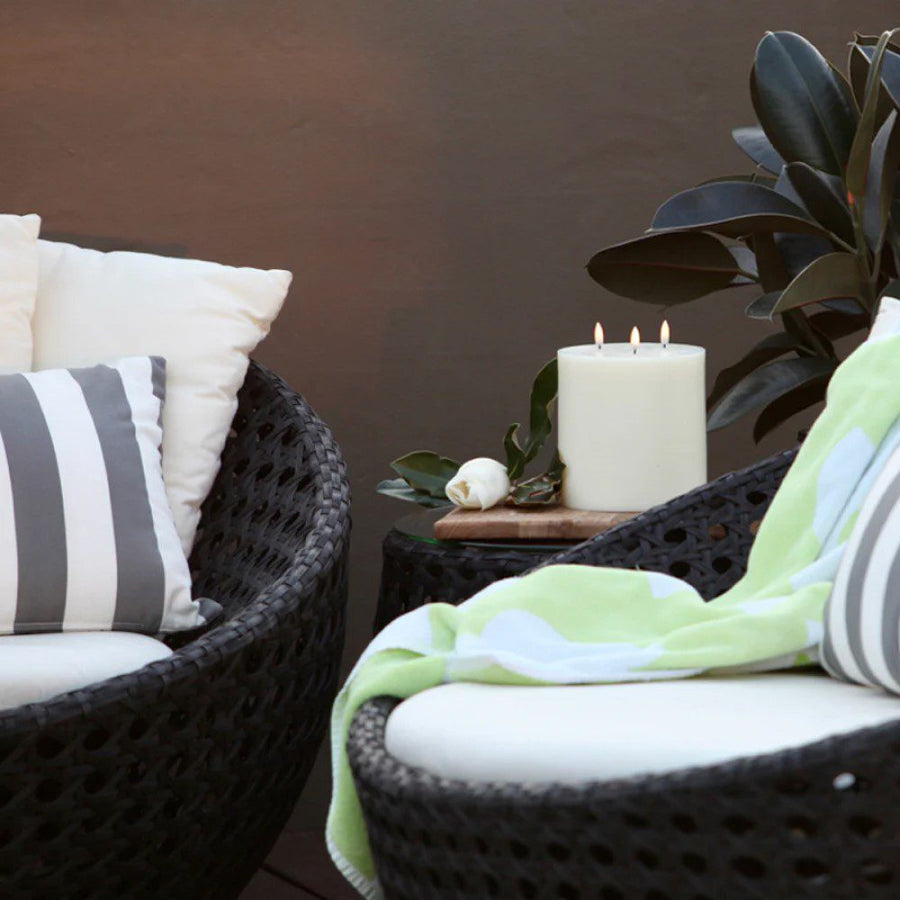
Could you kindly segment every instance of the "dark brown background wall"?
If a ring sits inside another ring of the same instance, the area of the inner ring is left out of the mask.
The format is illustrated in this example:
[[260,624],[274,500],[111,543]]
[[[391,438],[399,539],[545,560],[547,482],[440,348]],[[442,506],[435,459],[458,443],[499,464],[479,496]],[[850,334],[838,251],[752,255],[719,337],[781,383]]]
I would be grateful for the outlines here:
[[[380,537],[402,508],[373,494],[390,458],[422,445],[456,456],[499,455],[503,427],[524,412],[530,378],[558,346],[587,341],[594,320],[601,317],[611,339],[623,339],[634,322],[653,334],[657,311],[609,296],[587,278],[583,263],[601,246],[639,233],[665,196],[712,175],[748,169],[729,139],[730,128],[753,120],[746,80],[755,44],[766,28],[799,30],[841,63],[851,31],[889,28],[896,5],[872,0],[758,0],[750,4],[715,0],[535,2],[524,0],[368,0],[147,0],[139,2],[34,0],[0,5],[0,181],[4,211],[42,213],[45,230],[106,247],[129,246],[241,264],[291,268],[296,276],[284,313],[258,355],[309,397],[336,432],[350,462],[356,523],[347,658],[355,657],[369,632],[377,586]],[[718,295],[670,313],[675,339],[707,345],[712,376],[765,331],[740,315],[746,295]],[[757,449],[742,426],[711,439],[711,473],[716,474],[791,442],[793,426]],[[323,768],[296,820],[305,825],[320,819],[326,787]]]

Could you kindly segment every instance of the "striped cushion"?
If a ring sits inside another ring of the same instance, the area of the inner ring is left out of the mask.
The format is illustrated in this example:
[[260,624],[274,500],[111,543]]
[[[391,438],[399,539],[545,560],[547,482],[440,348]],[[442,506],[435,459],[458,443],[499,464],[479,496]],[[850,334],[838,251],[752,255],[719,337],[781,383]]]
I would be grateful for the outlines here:
[[825,613],[825,632],[821,650],[821,661],[829,673],[844,680],[882,687],[892,692],[900,693],[900,447],[890,457],[867,495],[844,552]]
[[80,630],[121,630],[154,633],[194,628],[206,622],[211,610],[192,600],[190,573],[167,501],[161,471],[161,413],[164,396],[165,364],[160,358],[139,357],[97,367],[0,376],[0,634]]

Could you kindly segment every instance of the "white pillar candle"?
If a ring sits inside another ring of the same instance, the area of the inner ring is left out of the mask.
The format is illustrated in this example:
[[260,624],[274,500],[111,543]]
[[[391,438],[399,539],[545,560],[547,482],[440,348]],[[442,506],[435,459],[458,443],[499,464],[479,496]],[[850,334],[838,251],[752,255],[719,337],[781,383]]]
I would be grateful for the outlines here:
[[566,468],[563,476],[562,503],[577,510],[642,511],[705,483],[707,479],[707,455],[705,401],[705,350],[701,347],[668,343],[668,328],[665,324],[661,344],[642,344],[635,328],[631,344],[604,344],[599,324],[596,344],[563,348],[558,351],[558,449]]

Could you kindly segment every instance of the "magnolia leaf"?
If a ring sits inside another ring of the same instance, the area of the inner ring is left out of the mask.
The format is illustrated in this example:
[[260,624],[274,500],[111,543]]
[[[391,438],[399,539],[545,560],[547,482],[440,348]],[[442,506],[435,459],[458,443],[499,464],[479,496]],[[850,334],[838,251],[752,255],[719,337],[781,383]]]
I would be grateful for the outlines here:
[[867,75],[864,100],[844,176],[847,191],[854,197],[863,197],[866,193],[866,189],[872,145],[877,126],[878,99],[881,91],[881,80],[888,40],[892,33],[884,32],[872,52],[869,71]]
[[822,226],[810,219],[806,211],[771,188],[762,185],[743,182],[718,182],[691,189],[675,195],[660,207],[655,216],[650,231],[655,233],[679,230],[699,230],[712,231],[730,237],[738,237],[757,232],[825,233]]
[[785,163],[780,154],[776,151],[760,126],[755,125],[732,129],[732,136],[738,146],[754,163],[775,175],[779,174]]
[[713,408],[723,396],[751,372],[787,353],[796,349],[796,341],[792,336],[784,332],[780,332],[769,335],[759,342],[740,360],[731,366],[720,371],[708,398],[707,405],[709,409]]
[[785,174],[801,200],[803,206],[815,220],[830,232],[851,246],[855,239],[852,218],[845,199],[841,178],[818,172],[803,162],[794,162],[785,167]]
[[837,360],[818,357],[798,357],[790,359],[774,361],[752,371],[725,395],[712,411],[708,421],[708,431],[718,430],[731,424],[747,413],[765,406],[791,391],[814,380],[829,377],[838,366]]
[[844,80],[838,76],[814,46],[799,35],[789,32],[768,33],[758,45],[751,75],[751,95],[760,124],[772,145],[786,162],[804,162],[823,172],[841,177],[849,156],[855,130],[857,115],[852,93]]
[[558,386],[557,360],[554,358],[544,365],[535,378],[532,386],[530,402],[529,435],[523,446],[519,439],[520,423],[510,425],[504,438],[504,446],[507,457],[507,469],[510,480],[514,480],[520,477],[525,468],[540,452],[552,431],[552,407],[556,399]]
[[520,483],[515,486],[511,494],[512,502],[518,506],[545,505],[555,502],[558,498],[565,466],[564,466],[557,451],[553,457],[547,471]]
[[861,298],[865,296],[865,287],[860,273],[856,256],[849,253],[837,252],[818,258],[792,280],[782,293],[781,297],[773,309],[773,313],[782,313],[808,304],[836,298]]
[[753,434],[754,441],[758,443],[768,434],[793,416],[814,405],[824,400],[827,391],[828,377],[824,376],[792,390],[770,403],[761,411],[754,425]]
[[392,461],[391,467],[410,487],[417,491],[423,492],[434,498],[444,498],[446,485],[460,469],[460,463],[430,451],[415,451]]
[[893,109],[878,131],[872,143],[869,173],[866,184],[866,193],[863,208],[863,224],[867,241],[873,252],[878,252],[882,246],[886,235],[900,162],[900,129],[897,125],[898,113]]
[[754,319],[771,320],[773,316],[773,310],[781,295],[782,291],[775,291],[763,295],[757,298],[748,305],[745,309],[745,314],[750,318]]
[[379,481],[376,489],[378,493],[392,498],[414,503],[429,508],[438,508],[452,505],[448,498],[433,497],[428,493],[414,489],[402,478]]
[[658,305],[672,305],[685,302],[728,287],[743,273],[741,264],[721,242],[710,234],[689,232],[650,235],[609,247],[597,253],[589,262],[587,268],[592,278],[606,288],[621,296]]

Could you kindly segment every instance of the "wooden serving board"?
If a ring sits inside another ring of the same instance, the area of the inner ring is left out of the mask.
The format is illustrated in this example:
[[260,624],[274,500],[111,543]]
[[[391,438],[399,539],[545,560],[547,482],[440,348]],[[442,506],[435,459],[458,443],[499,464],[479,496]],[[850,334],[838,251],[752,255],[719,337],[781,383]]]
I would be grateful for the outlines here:
[[485,540],[504,539],[527,540],[582,540],[592,537],[636,516],[637,512],[601,512],[576,510],[557,505],[522,509],[514,506],[498,506],[484,511],[456,508],[436,522],[434,528],[436,538],[442,540]]

